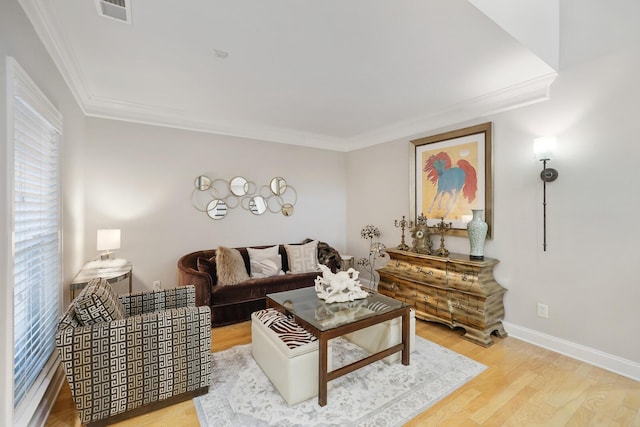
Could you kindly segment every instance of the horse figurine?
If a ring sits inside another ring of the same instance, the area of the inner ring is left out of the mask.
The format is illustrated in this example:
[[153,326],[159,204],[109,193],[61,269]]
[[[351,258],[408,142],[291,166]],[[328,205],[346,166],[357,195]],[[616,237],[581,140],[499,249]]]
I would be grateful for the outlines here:
[[437,191],[427,212],[431,212],[437,201],[438,203],[437,210],[442,209],[442,203],[445,196],[449,196],[446,202],[445,211],[442,216],[446,217],[456,203],[461,191],[465,199],[470,203],[476,199],[477,191],[477,176],[475,168],[466,160],[462,159],[457,162],[457,167],[451,167],[452,162],[450,156],[445,152],[429,156],[422,171],[427,172],[427,178],[433,185],[437,185]]
[[329,268],[321,264],[318,265],[324,275],[316,277],[315,282],[315,289],[319,299],[325,300],[327,303],[353,301],[357,299],[367,298],[368,293],[362,289],[358,280],[359,271],[350,268],[346,271],[340,271],[334,274]]

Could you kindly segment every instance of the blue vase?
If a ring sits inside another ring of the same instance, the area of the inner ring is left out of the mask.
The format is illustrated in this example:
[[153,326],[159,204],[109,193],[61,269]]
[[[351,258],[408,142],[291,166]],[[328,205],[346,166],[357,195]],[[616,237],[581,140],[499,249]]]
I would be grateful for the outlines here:
[[475,260],[483,260],[484,256],[483,249],[488,229],[488,225],[482,218],[483,209],[473,209],[472,212],[473,216],[471,221],[468,222],[467,227],[470,246],[470,259]]

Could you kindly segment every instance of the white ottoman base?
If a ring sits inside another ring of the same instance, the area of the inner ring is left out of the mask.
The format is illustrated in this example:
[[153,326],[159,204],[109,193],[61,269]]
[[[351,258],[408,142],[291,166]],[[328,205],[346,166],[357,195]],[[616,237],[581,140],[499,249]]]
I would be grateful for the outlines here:
[[[289,348],[279,337],[277,333],[256,318],[255,312],[252,316],[252,354],[255,360],[287,403],[291,406],[318,395],[318,380],[319,362],[318,341],[313,341],[293,349]],[[328,370],[332,371],[331,354],[331,342],[328,342]]]
[[[376,353],[386,349],[394,345],[400,344],[402,340],[402,318],[399,317],[394,319],[359,330],[346,335],[344,337],[370,353]],[[415,312],[412,308],[410,311],[410,352],[415,351]],[[397,352],[383,359],[387,363],[392,363],[401,359],[401,352]]]

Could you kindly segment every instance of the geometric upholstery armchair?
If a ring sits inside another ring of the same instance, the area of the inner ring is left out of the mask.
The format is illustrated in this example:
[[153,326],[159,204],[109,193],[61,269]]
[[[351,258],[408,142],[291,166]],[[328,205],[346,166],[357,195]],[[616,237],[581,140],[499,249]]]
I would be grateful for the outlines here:
[[81,423],[89,425],[105,425],[188,399],[207,392],[210,381],[211,324],[209,307],[195,307],[195,287],[187,286],[162,291],[117,295],[104,279],[96,279],[88,284],[82,292],[71,304],[59,322],[56,338],[56,344]]

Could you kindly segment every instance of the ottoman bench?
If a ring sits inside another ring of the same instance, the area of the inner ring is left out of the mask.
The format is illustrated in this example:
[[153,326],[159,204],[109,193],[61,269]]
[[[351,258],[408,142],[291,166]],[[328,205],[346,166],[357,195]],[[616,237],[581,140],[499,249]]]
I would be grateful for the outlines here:
[[[402,318],[399,317],[382,323],[370,326],[370,327],[347,334],[344,337],[370,353],[376,353],[386,349],[394,345],[402,343]],[[410,341],[409,346],[412,353],[415,349],[415,312],[412,308],[410,311]],[[401,352],[397,352],[383,359],[387,364],[400,360]],[[371,307],[372,311],[375,311],[376,307]]]
[[[287,403],[291,406],[318,395],[318,375],[319,367],[318,344],[316,337],[311,334],[284,314],[270,308],[252,313],[251,317],[252,343],[251,349],[254,359]],[[328,370],[332,371],[331,350],[331,340],[328,344]]]

